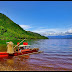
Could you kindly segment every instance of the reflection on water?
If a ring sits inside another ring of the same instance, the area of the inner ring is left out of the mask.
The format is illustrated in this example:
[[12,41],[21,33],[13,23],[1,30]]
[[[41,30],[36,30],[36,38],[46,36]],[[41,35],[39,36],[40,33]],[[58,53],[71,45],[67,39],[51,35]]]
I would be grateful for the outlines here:
[[40,49],[40,51],[45,51],[42,53],[28,55],[16,56],[6,59],[7,58],[0,59],[0,64],[3,64],[1,65],[8,67],[6,66],[10,66],[15,70],[21,70],[25,71],[23,70],[29,71],[33,71],[31,70],[38,71],[58,71],[56,70],[65,71],[72,71],[72,39],[43,39],[45,40],[42,39],[40,40],[32,41],[28,42],[30,43],[32,48],[34,48],[35,47]]

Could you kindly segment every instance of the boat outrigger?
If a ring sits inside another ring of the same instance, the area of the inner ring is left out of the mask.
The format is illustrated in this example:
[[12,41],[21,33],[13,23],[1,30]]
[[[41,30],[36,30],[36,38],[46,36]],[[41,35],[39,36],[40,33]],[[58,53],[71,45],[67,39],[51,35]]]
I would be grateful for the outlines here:
[[[12,46],[10,46],[8,45],[9,49],[8,48],[6,52],[0,52],[0,57],[3,57],[4,58],[4,57],[8,57],[8,56],[18,56],[18,55],[29,54],[29,53],[38,52],[39,51],[39,48],[30,48],[30,45],[29,46],[27,42],[23,42],[23,45],[19,45],[20,43],[17,43],[17,49],[15,49],[15,47],[14,47],[14,52],[12,52],[12,50],[11,50]],[[11,50],[11,53],[10,53],[10,50]],[[10,43],[10,42],[9,42]],[[11,44],[12,44],[12,43]],[[11,47],[11,48],[10,47]]]

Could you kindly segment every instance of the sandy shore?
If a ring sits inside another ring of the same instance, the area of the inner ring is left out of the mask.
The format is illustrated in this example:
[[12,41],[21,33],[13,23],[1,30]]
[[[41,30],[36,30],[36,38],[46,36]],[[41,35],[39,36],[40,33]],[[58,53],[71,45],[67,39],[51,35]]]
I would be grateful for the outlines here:
[[20,67],[19,69],[19,67],[15,67],[11,65],[4,65],[0,64],[0,71],[37,71],[35,69],[31,68],[29,68],[29,67],[25,65]]
[[3,66],[1,63],[0,65],[0,71],[15,71],[15,69],[14,69],[10,66]]

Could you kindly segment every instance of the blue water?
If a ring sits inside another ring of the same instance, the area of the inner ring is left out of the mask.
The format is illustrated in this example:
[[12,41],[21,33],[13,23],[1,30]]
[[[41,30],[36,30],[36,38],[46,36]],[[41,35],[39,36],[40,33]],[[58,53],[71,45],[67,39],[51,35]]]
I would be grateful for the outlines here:
[[72,54],[72,39],[44,39],[46,40],[41,40],[35,41],[33,45],[30,47],[37,47],[41,50],[42,50],[46,53],[50,53],[63,54],[61,53],[66,54]]
[[[41,50],[39,51],[44,51],[44,52],[40,54],[30,56],[34,58],[34,63],[39,64],[39,66],[43,66],[44,69],[42,70],[72,70],[72,39],[44,39],[46,40],[41,40],[35,41],[35,43],[31,46],[36,47],[37,47]],[[32,61],[33,63],[33,60]]]
[[[14,68],[18,69],[22,68],[22,70],[26,70],[24,69],[25,65],[27,69],[28,70],[32,71],[30,70],[38,71],[58,71],[56,70],[61,71],[72,71],[72,39],[42,39],[38,40],[35,40],[30,42],[29,44],[31,44],[31,48],[39,48],[40,51],[45,51],[42,53],[35,54],[29,55],[31,56],[27,59],[17,60],[18,59],[22,59],[18,57],[17,58],[13,57],[13,59],[12,59],[14,64],[12,64],[14,69],[16,69]],[[3,65],[6,65],[6,62],[4,62],[5,64]]]

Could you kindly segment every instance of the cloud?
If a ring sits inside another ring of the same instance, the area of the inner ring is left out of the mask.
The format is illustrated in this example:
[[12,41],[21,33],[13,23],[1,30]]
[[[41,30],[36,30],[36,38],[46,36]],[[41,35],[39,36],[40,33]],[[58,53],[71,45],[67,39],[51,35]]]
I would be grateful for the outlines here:
[[28,29],[33,28],[31,26],[27,25],[18,25],[21,27],[25,30],[26,29]]
[[65,34],[61,32],[61,29],[37,29],[32,32],[35,32],[45,36],[54,35],[63,35]]
[[48,31],[50,32],[39,33],[42,35],[47,36],[54,36],[61,35],[65,35],[65,33],[61,32],[52,32]]
[[55,32],[59,30],[53,29],[39,29],[39,28],[35,30],[32,31],[35,32],[39,33],[48,32]]
[[66,32],[71,33],[72,33],[72,29],[70,29]]
[[28,30],[33,32],[38,33],[44,36],[51,36],[64,35],[72,35],[72,29],[67,29],[69,30],[65,29],[55,28],[51,29],[47,29],[44,27],[38,27],[37,30],[34,26],[34,28],[28,25],[20,25],[24,30]]
[[35,32],[45,36],[52,36],[56,35],[54,36],[59,35],[65,35],[72,34],[72,29],[67,30],[65,29],[61,29],[57,28],[53,29],[46,29],[40,28],[39,30],[39,28],[33,31],[34,32]]
[[65,34],[72,34],[72,29],[70,29],[66,31]]

